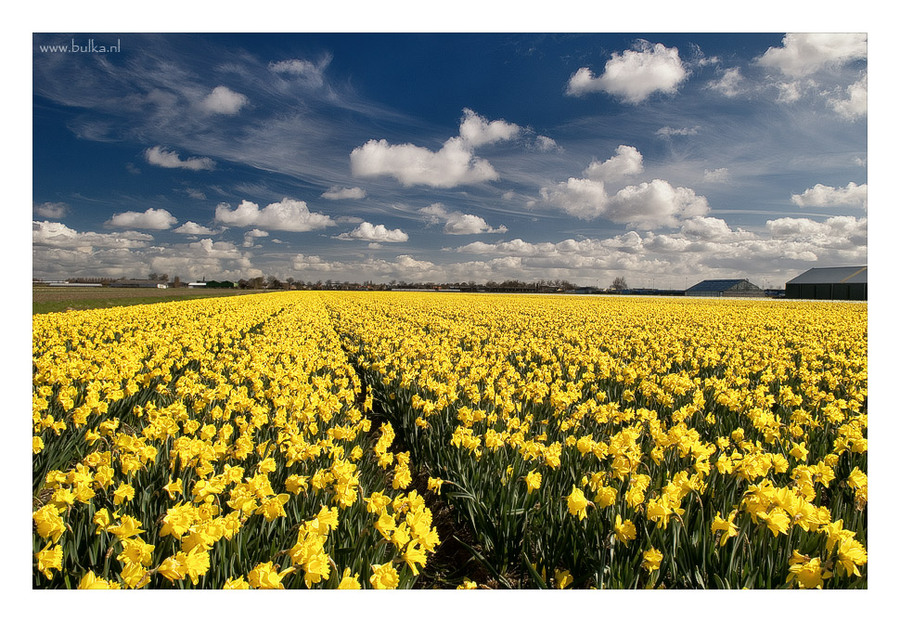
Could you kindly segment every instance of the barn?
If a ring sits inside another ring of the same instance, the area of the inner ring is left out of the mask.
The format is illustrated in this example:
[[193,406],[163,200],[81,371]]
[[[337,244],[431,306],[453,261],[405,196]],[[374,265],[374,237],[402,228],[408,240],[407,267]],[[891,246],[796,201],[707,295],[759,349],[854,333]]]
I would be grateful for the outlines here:
[[709,280],[705,280],[684,291],[686,296],[725,297],[762,297],[766,294],[762,289],[745,279],[713,279]]
[[844,300],[867,300],[867,266],[849,266],[844,267],[812,268],[803,273],[786,283],[785,297],[793,299]]

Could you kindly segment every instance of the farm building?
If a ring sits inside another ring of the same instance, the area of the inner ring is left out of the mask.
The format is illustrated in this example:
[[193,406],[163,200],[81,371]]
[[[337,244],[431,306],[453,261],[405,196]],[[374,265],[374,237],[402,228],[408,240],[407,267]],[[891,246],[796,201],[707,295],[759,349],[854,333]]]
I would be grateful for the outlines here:
[[766,294],[762,289],[745,279],[714,279],[710,280],[705,280],[693,286],[685,291],[685,296],[726,297],[762,297]]
[[121,279],[109,283],[109,287],[134,288],[157,288],[164,289],[168,288],[167,283],[153,280],[135,279]]
[[799,299],[844,300],[867,300],[867,266],[852,266],[846,267],[812,268],[786,283],[786,298]]

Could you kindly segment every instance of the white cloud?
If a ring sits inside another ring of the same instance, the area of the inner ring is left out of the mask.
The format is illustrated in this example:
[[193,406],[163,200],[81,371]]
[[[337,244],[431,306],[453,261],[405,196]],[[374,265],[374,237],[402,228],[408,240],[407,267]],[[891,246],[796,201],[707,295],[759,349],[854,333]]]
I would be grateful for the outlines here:
[[318,87],[324,85],[324,71],[333,59],[330,55],[325,57],[316,63],[303,59],[290,59],[274,62],[270,62],[268,66],[269,70],[275,73],[286,74],[301,78],[311,86]]
[[489,162],[474,156],[462,139],[455,137],[448,140],[438,152],[410,144],[390,145],[386,140],[371,140],[351,152],[351,168],[354,176],[365,177],[391,176],[395,178],[404,186],[422,185],[441,188],[449,188],[461,185],[497,180],[499,176]]
[[200,107],[207,112],[215,114],[231,115],[235,115],[245,106],[249,103],[249,99],[244,95],[233,91],[225,86],[216,86],[200,103]]
[[439,202],[418,210],[419,212],[429,217],[430,222],[435,223],[444,222],[444,233],[451,235],[466,235],[486,233],[490,234],[505,233],[508,229],[503,225],[493,229],[482,217],[472,214],[467,214],[457,211],[447,211]]
[[118,249],[139,248],[146,247],[153,239],[151,235],[134,231],[127,231],[119,233],[109,234],[90,232],[79,232],[70,228],[63,223],[46,221],[32,221],[32,241],[35,246],[49,247],[72,250],[89,253],[97,248]]
[[629,186],[619,191],[609,202],[606,215],[612,221],[642,228],[651,229],[661,226],[676,226],[679,220],[706,214],[710,210],[705,197],[696,195],[692,189],[680,187],[676,188],[664,180],[655,179],[650,182],[644,182],[635,186]]
[[604,73],[597,78],[588,67],[581,67],[569,80],[566,93],[575,96],[602,91],[622,98],[623,102],[635,104],[642,102],[656,92],[671,94],[676,93],[678,86],[687,78],[688,73],[679,57],[677,48],[667,48],[660,43],[654,44],[639,39],[632,50],[627,50],[621,53],[613,53],[611,59],[606,63]]
[[60,202],[46,202],[39,204],[33,204],[34,211],[39,215],[45,218],[62,218],[68,213],[69,209],[68,203]]
[[148,163],[165,168],[178,168],[197,171],[202,170],[213,170],[215,167],[215,162],[207,157],[194,157],[182,160],[176,152],[166,149],[160,146],[155,146],[145,151],[145,158]]
[[533,145],[536,150],[540,152],[547,152],[560,149],[557,143],[551,138],[539,134],[535,139]]
[[840,94],[847,97],[834,97],[829,102],[833,109],[839,114],[844,117],[851,120],[867,115],[867,77],[863,77],[862,79],[851,85]]
[[680,187],[676,188],[664,180],[657,179],[623,188],[613,195],[608,194],[604,181],[614,181],[643,171],[642,155],[633,147],[619,145],[616,155],[602,163],[594,161],[585,171],[587,178],[570,178],[553,186],[541,188],[540,194],[544,201],[580,219],[587,220],[603,217],[613,222],[645,229],[654,229],[661,226],[674,227],[681,220],[706,214],[709,208],[705,197],[696,195],[692,189]]
[[189,248],[203,257],[219,259],[240,259],[242,255],[238,248],[232,242],[222,241],[215,242],[207,237],[198,241],[188,244]]
[[727,97],[734,97],[742,92],[741,84],[743,79],[739,68],[729,68],[724,73],[720,79],[712,81],[708,84],[708,88],[721,94]]
[[783,218],[767,221],[766,228],[775,240],[785,240],[790,239],[814,245],[822,249],[857,249],[864,254],[867,243],[867,219],[844,216],[835,216],[827,219],[822,223],[804,218]]
[[583,173],[587,178],[595,181],[612,182],[643,172],[643,156],[635,147],[624,145],[619,145],[616,150],[616,155],[603,162],[593,161]]
[[499,120],[489,121],[466,107],[460,126],[460,137],[470,146],[474,148],[486,144],[490,144],[501,141],[510,140],[518,136],[521,130],[518,125]]
[[802,207],[833,207],[846,206],[867,209],[867,184],[858,185],[851,181],[846,187],[838,188],[817,184],[812,188],[805,190],[801,195],[794,194],[791,198],[793,203]]
[[541,196],[544,201],[559,208],[580,219],[589,220],[605,215],[609,199],[603,182],[587,179],[570,177],[566,182],[561,182],[553,187],[545,187],[541,189]]
[[733,241],[741,239],[750,239],[756,236],[752,233],[739,229],[736,231],[731,229],[727,222],[719,218],[707,217],[694,217],[683,222],[679,232],[687,239],[692,240],[705,240],[721,242]]
[[504,121],[488,121],[470,110],[465,108],[459,136],[448,139],[437,152],[411,144],[390,145],[385,139],[378,140],[372,139],[350,153],[352,175],[362,177],[392,176],[405,186],[422,185],[441,188],[449,188],[461,185],[497,180],[499,175],[489,162],[474,155],[474,149],[483,145],[511,139],[518,135],[522,128]]
[[326,199],[333,200],[358,199],[365,198],[366,194],[364,190],[358,187],[344,188],[333,186],[328,191],[324,192],[321,196]]
[[263,275],[252,263],[249,256],[241,253],[229,242],[213,242],[207,239],[191,244],[171,244],[164,246],[153,244],[153,236],[135,231],[109,233],[79,232],[55,222],[33,222],[33,273],[38,278],[63,278],[80,276],[95,277],[141,277],[153,272],[180,276],[184,280],[200,279],[204,277],[235,280]]
[[215,231],[191,221],[187,221],[182,225],[174,230],[174,233],[189,235],[211,235],[215,233]]
[[662,136],[667,138],[673,136],[689,136],[698,134],[699,130],[699,126],[695,126],[691,128],[674,128],[666,126],[656,131],[656,135]]
[[344,240],[361,240],[379,243],[395,243],[406,242],[408,239],[408,235],[400,229],[389,230],[382,224],[374,225],[368,222],[364,222],[350,232],[341,234],[335,237]]
[[131,211],[114,214],[106,224],[112,227],[160,230],[167,230],[177,223],[177,219],[165,209],[158,209],[150,208],[143,212],[137,212]]
[[335,225],[334,221],[327,215],[319,213],[310,212],[305,202],[286,198],[279,202],[270,204],[261,211],[256,203],[244,200],[233,211],[228,204],[221,204],[216,207],[215,220],[224,224],[240,227],[248,227],[253,226],[265,229],[299,232],[312,231]]
[[253,229],[244,233],[244,238],[243,247],[248,248],[253,247],[255,238],[259,238],[268,237],[270,233],[257,229]]
[[865,59],[867,55],[867,35],[863,33],[787,33],[783,39],[783,46],[778,48],[771,47],[756,61],[762,66],[777,70],[789,77],[798,78],[808,76],[822,69],[840,66],[855,60]]
[[715,183],[722,183],[727,182],[730,178],[730,173],[727,167],[723,167],[712,170],[704,169],[704,181]]

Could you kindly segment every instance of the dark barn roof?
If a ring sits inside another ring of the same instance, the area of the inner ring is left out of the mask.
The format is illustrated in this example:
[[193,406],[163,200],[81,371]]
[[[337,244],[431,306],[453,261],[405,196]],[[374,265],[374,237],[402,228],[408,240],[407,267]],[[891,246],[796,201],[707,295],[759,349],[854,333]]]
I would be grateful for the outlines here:
[[686,290],[686,294],[705,292],[722,292],[734,289],[749,290],[758,290],[759,288],[745,279],[713,279],[709,280],[705,280],[697,284]]
[[790,284],[815,284],[838,283],[867,283],[867,266],[849,266],[844,267],[812,268],[791,280],[786,283]]

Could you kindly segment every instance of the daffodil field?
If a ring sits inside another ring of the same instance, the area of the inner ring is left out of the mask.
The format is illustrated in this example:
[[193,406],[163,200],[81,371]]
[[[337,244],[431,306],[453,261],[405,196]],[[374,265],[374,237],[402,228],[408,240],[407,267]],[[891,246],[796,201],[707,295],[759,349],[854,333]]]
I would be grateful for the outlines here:
[[[286,292],[33,316],[33,585],[37,588],[359,588],[461,587],[532,588],[867,588],[867,308],[865,304],[759,300],[438,294],[395,292]],[[466,555],[468,574],[431,572],[450,548]],[[438,526],[440,511],[451,518]]]

